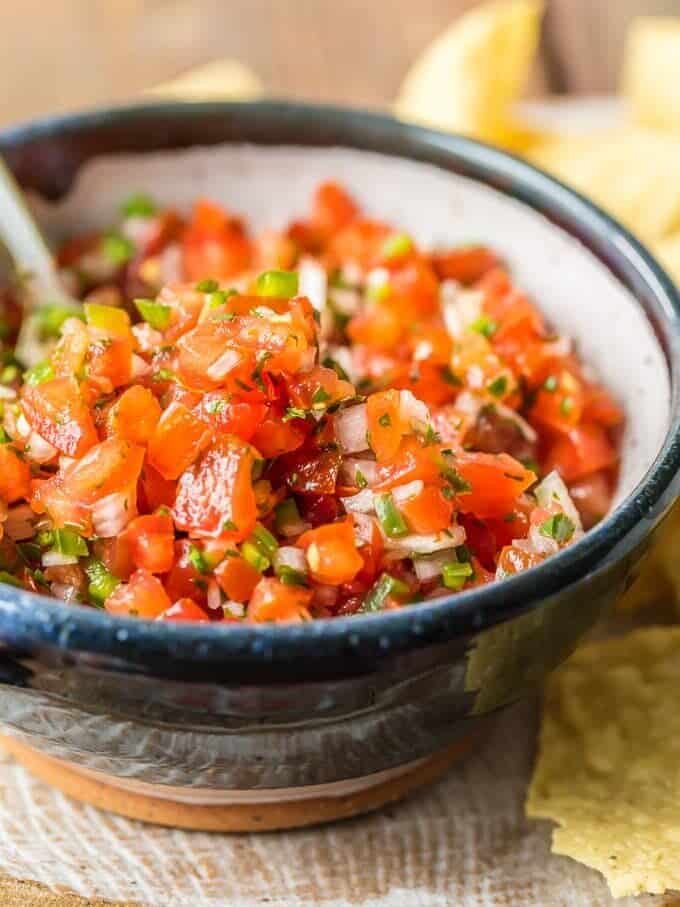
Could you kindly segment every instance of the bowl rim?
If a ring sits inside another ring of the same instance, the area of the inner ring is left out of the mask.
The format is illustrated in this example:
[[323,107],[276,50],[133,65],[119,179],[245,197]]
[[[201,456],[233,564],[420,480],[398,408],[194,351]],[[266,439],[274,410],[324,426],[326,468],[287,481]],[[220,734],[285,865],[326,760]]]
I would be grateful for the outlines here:
[[[0,637],[19,645],[23,643],[104,654],[140,664],[162,658],[218,661],[230,658],[287,661],[293,658],[376,653],[408,649],[477,632],[537,608],[554,595],[583,580],[604,565],[626,555],[624,540],[633,533],[644,537],[672,502],[680,458],[680,295],[668,275],[635,237],[596,205],[551,176],[510,153],[466,137],[439,132],[371,111],[286,101],[264,100],[195,102],[167,101],[108,107],[39,119],[0,131],[0,153],[11,152],[36,139],[82,134],[102,126],[131,126],[172,118],[187,122],[199,116],[230,116],[255,128],[300,135],[300,140],[275,139],[267,144],[319,147],[329,144],[424,162],[489,185],[527,205],[588,245],[591,251],[637,299],[643,290],[659,316],[652,323],[666,359],[672,386],[668,429],[660,451],[639,483],[605,519],[574,544],[536,567],[497,583],[389,612],[316,620],[302,624],[231,625],[170,623],[119,617],[85,606],[67,606],[57,600],[4,585],[0,602]],[[338,140],[314,139],[320,125]],[[244,137],[220,141],[259,144]]]

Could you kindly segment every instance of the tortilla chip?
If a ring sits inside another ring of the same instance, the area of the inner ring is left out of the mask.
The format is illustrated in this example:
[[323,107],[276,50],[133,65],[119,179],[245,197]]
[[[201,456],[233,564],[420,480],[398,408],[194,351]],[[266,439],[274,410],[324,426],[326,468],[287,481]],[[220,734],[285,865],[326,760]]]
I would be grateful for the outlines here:
[[510,117],[510,107],[520,96],[526,84],[537,45],[542,9],[540,0],[497,0],[476,7],[456,21],[428,47],[410,69],[401,87],[395,108],[396,114],[401,118],[448,131],[458,132],[520,150],[526,148],[534,139],[533,133],[515,124]]
[[680,888],[680,661],[680,628],[653,627],[581,648],[552,676],[546,691],[538,757],[526,805],[528,817],[552,819],[560,825],[553,833],[553,852],[572,857],[603,873],[614,896],[654,893]]
[[627,100],[633,119],[640,124],[663,129],[680,129],[680,18],[649,17],[635,20],[628,31],[624,56],[622,91]]
[[652,251],[662,265],[667,271],[670,276],[680,285],[680,231],[666,237],[653,245]]
[[262,94],[262,83],[251,69],[237,60],[225,59],[212,62],[190,70],[167,82],[150,89],[147,93],[186,100],[243,100],[257,98]]
[[539,143],[529,151],[529,159],[594,200],[646,242],[653,243],[680,228],[680,135],[667,135],[651,130],[628,127],[585,135],[555,138]]

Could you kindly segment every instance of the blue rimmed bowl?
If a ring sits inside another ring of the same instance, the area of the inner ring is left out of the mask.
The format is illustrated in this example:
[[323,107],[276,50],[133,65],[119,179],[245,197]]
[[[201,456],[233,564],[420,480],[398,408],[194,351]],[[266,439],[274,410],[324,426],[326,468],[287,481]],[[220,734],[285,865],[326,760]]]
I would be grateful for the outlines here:
[[668,277],[627,232],[587,201],[522,161],[484,145],[365,113],[279,102],[256,103],[162,104],[99,111],[32,123],[0,133],[0,149],[24,187],[38,197],[36,210],[53,236],[106,223],[120,197],[141,188],[180,208],[206,193],[260,225],[284,222],[304,209],[313,186],[323,178],[338,178],[375,214],[395,222],[425,243],[482,239],[499,249],[555,326],[576,339],[581,353],[622,400],[627,414],[619,492],[612,512],[581,540],[537,568],[490,586],[392,612],[287,626],[195,626],[122,619],[0,585],[1,714],[6,743],[37,771],[87,800],[151,820],[210,828],[281,827],[348,815],[398,796],[442,771],[501,707],[531,691],[563,660],[624,589],[653,532],[679,493],[680,299]]

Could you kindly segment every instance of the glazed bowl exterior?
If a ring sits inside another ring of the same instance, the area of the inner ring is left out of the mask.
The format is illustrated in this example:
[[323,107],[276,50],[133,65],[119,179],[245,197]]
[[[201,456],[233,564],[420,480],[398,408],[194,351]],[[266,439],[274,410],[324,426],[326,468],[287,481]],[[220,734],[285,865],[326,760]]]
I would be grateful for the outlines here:
[[294,788],[345,781],[410,764],[470,735],[498,709],[532,691],[572,650],[623,590],[653,533],[679,492],[680,301],[671,282],[631,236],[588,202],[530,166],[499,151],[463,138],[443,135],[372,114],[276,102],[253,103],[167,104],[106,110],[31,123],[0,134],[0,149],[24,187],[54,200],[68,191],[83,165],[97,156],[246,143],[259,147],[349,148],[428,165],[490,187],[533,210],[582,243],[633,296],[654,332],[670,376],[670,405],[665,438],[654,461],[606,519],[577,543],[539,567],[499,583],[437,601],[387,613],[284,626],[230,626],[170,624],[112,617],[101,611],[61,603],[4,585],[0,587],[0,718],[4,731],[49,754],[116,777],[176,787],[250,791]]

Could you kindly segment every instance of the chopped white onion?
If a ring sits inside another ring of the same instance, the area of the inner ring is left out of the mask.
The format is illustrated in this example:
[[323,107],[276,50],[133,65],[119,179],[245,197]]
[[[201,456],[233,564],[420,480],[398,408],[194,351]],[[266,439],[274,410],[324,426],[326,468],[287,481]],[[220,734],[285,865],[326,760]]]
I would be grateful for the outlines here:
[[151,370],[151,365],[146,362],[143,358],[136,354],[132,354],[132,379],[138,379],[148,374]]
[[410,554],[428,554],[447,549],[457,547],[465,542],[465,531],[462,526],[457,525],[450,527],[447,531],[434,534],[412,535],[395,538],[385,538],[385,548],[395,552],[402,552],[404,557]]
[[530,528],[527,539],[533,551],[538,554],[547,556],[556,553],[559,549],[559,543],[554,539],[541,534],[539,526],[533,525]]
[[345,288],[333,288],[330,294],[334,308],[344,315],[351,316],[357,312],[361,304],[361,295],[357,290]]
[[26,438],[32,433],[32,429],[22,411],[16,420],[14,433],[10,432],[12,434],[20,438]]
[[454,282],[445,281],[440,291],[440,297],[446,330],[452,338],[458,337],[473,323],[481,317],[482,313],[483,293],[479,291],[464,289]]
[[409,390],[401,390],[399,393],[399,409],[401,418],[407,422],[412,430],[424,433],[431,424],[431,415],[428,407],[424,402],[420,400]]
[[183,271],[182,266],[182,251],[179,244],[174,243],[167,246],[159,255],[159,276],[161,284],[165,285],[180,282],[182,278]]
[[377,463],[373,460],[358,458],[347,458],[342,462],[340,472],[340,478],[344,483],[353,485],[357,483],[357,472],[361,475],[369,487],[377,481]]
[[42,554],[42,564],[45,568],[78,564],[78,556],[64,554],[58,551],[49,550]]
[[344,506],[346,511],[352,513],[373,513],[375,496],[369,488],[365,488],[355,495],[341,498],[341,501]]
[[548,508],[555,503],[574,524],[576,533],[581,534],[583,530],[579,513],[571,498],[564,482],[558,473],[554,469],[537,486],[534,492],[538,504],[544,508]]
[[37,519],[37,516],[28,504],[19,504],[10,509],[6,515],[6,519],[4,523],[4,532],[11,538],[16,541],[20,541],[32,537],[34,533],[34,525]]
[[335,361],[343,370],[351,381],[355,384],[360,376],[354,365],[354,361],[351,349],[347,347],[338,345],[331,345],[329,344],[326,351],[327,355]]
[[242,360],[240,353],[235,350],[226,350],[206,371],[207,375],[213,380],[218,381],[223,378],[239,365]]
[[454,561],[455,559],[450,550],[447,550],[433,555],[414,559],[413,564],[416,576],[420,582],[427,582],[441,576],[443,569],[445,565]]
[[350,261],[343,264],[341,271],[342,282],[350,286],[357,286],[362,282],[363,274],[363,270],[357,262]]
[[553,340],[545,343],[544,348],[545,354],[555,358],[563,358],[571,354],[572,350],[572,341],[570,337],[566,336],[560,336]]
[[151,352],[163,344],[163,337],[162,333],[153,328],[146,322],[141,322],[132,326],[132,332],[137,342],[137,348],[143,352]]
[[120,228],[122,235],[139,247],[145,247],[153,235],[156,229],[157,223],[156,218],[137,215],[132,215],[125,218],[122,222]]
[[494,403],[493,405],[497,413],[503,418],[514,423],[519,429],[525,439],[531,443],[535,443],[538,438],[537,433],[530,424],[513,409],[501,403]]
[[36,432],[32,430],[25,444],[25,453],[28,458],[37,463],[45,463],[55,458],[58,453],[57,449],[44,439]]
[[207,586],[207,591],[206,595],[207,599],[207,604],[210,609],[215,610],[219,609],[222,605],[222,592],[219,585],[215,579],[209,579]]
[[239,602],[228,600],[223,603],[222,607],[225,613],[226,614],[237,619],[245,617],[245,605]]
[[357,547],[372,543],[374,531],[376,523],[375,519],[371,516],[365,513],[359,512],[354,512],[352,516],[355,540]]
[[348,407],[338,412],[335,416],[335,428],[337,440],[342,453],[357,453],[368,449],[367,433],[368,429],[367,412],[366,403]]
[[11,400],[16,399],[17,395],[17,391],[15,389],[8,387],[4,385],[0,385],[0,399],[7,400]]
[[321,311],[326,307],[327,289],[327,275],[325,269],[319,265],[316,260],[308,256],[303,256],[298,265],[298,291],[300,296],[306,296],[317,311]]
[[285,566],[302,573],[308,573],[308,568],[307,559],[305,553],[302,549],[292,546],[282,546],[278,548],[273,557],[274,568],[278,568]]
[[474,421],[476,420],[480,410],[486,405],[486,401],[472,391],[464,390],[457,397],[455,403],[456,410],[463,414],[468,416]]
[[375,268],[366,274],[366,287],[373,291],[378,290],[382,287],[389,284],[390,274],[386,268]]
[[118,535],[136,515],[136,491],[133,487],[124,492],[117,492],[109,495],[92,505],[91,515],[95,534],[103,538],[111,538]]
[[69,603],[77,601],[78,591],[79,591],[77,587],[72,585],[55,582],[50,584],[50,590],[53,596]]
[[423,480],[416,480],[403,485],[394,487],[391,492],[394,502],[399,505],[410,499],[418,496],[423,491],[424,485]]

